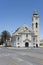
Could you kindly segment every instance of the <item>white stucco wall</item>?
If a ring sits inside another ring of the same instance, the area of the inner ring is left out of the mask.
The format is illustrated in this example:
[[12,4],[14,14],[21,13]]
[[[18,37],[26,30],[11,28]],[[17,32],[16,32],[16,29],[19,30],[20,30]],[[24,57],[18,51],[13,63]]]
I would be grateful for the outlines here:
[[[32,42],[29,42],[32,41],[32,39],[31,35],[28,35],[28,39],[31,40],[29,41],[23,41],[26,40],[26,34],[21,34],[19,37],[19,42],[18,40],[18,35],[16,38],[16,47],[20,46],[21,47],[25,47],[25,43],[28,42],[30,47],[31,45],[32,47]],[[19,43],[19,46],[18,44]]]

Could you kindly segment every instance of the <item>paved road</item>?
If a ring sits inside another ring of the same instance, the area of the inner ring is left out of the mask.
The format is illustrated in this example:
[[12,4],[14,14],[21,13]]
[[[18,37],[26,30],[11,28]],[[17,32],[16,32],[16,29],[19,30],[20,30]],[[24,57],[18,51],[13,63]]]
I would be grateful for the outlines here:
[[12,48],[0,47],[0,65],[43,65],[43,48]]

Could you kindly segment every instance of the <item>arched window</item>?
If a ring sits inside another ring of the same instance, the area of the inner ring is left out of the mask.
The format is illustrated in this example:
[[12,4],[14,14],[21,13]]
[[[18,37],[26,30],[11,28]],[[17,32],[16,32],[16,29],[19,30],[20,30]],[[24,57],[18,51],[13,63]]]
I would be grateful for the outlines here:
[[25,27],[26,30],[29,30],[27,29],[29,28]]
[[28,37],[28,34],[26,34],[26,37]]
[[36,29],[38,27],[38,23],[36,23]]
[[32,26],[33,28],[33,24],[32,22]]
[[19,42],[19,38],[18,36],[18,40]]
[[18,44],[19,46],[19,43]]

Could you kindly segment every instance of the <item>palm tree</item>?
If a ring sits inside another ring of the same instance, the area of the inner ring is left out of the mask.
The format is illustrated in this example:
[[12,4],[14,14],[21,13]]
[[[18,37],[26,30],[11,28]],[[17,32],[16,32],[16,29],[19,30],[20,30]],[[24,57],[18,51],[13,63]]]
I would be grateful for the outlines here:
[[8,31],[4,30],[1,35],[1,39],[3,40],[3,44],[4,42],[6,47],[7,45],[7,41],[10,40],[11,35],[10,34]]

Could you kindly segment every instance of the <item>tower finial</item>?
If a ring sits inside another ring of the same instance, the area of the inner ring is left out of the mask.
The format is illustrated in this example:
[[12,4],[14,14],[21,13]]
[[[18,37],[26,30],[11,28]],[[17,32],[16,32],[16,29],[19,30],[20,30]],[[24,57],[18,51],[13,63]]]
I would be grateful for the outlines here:
[[36,10],[35,9],[33,15],[38,15],[38,11]]

